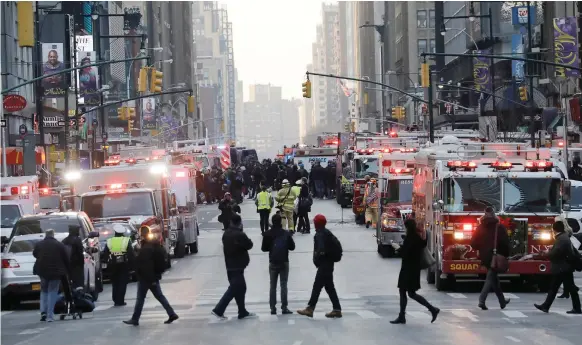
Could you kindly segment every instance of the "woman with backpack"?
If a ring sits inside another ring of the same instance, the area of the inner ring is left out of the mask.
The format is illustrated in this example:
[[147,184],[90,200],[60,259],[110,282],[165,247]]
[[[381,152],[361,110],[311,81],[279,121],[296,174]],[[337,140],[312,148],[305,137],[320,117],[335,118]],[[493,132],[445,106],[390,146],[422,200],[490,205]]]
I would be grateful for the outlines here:
[[555,240],[554,244],[547,254],[551,263],[552,280],[548,294],[545,301],[541,305],[533,304],[537,309],[543,312],[548,313],[551,306],[558,292],[560,285],[564,284],[564,291],[569,293],[572,301],[573,310],[567,311],[568,314],[582,314],[581,302],[578,293],[578,289],[575,284],[573,274],[574,270],[580,268],[580,264],[581,260],[580,255],[574,247],[566,230],[565,224],[561,221],[558,221],[553,224],[553,229]]
[[398,285],[400,297],[400,312],[397,318],[389,323],[396,324],[406,324],[405,314],[407,303],[407,296],[424,306],[431,312],[432,317],[431,324],[437,319],[440,309],[433,306],[423,297],[415,292],[420,289],[421,259],[425,248],[427,244],[426,236],[426,232],[421,233],[417,230],[416,223],[413,219],[407,219],[404,223],[406,230],[406,236],[403,243],[400,248],[401,258],[402,256],[401,267],[398,280]]
[[313,200],[310,194],[308,185],[307,184],[307,180],[305,177],[300,180],[301,182],[301,188],[299,193],[298,202],[298,210],[297,214],[298,220],[297,231],[303,234],[309,234],[310,232],[309,212],[311,212],[311,207],[313,203]]

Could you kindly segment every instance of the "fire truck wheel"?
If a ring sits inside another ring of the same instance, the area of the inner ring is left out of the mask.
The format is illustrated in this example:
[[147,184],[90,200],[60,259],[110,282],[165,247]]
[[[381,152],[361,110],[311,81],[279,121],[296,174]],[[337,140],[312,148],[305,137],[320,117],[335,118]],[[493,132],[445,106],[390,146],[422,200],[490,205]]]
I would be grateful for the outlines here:
[[174,255],[178,258],[182,258],[184,257],[186,253],[186,248],[185,250],[186,245],[185,242],[184,233],[180,230],[178,233],[176,245]]
[[195,254],[198,253],[198,243],[197,241],[189,245],[190,252],[191,254]]

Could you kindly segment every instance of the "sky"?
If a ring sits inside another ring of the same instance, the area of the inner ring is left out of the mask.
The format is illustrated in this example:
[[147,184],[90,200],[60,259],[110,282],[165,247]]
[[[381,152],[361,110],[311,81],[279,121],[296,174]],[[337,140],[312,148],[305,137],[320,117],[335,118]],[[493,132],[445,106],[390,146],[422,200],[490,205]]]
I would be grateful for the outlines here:
[[228,0],[220,2],[227,5],[229,19],[233,24],[234,61],[240,78],[244,83],[244,100],[248,100],[248,86],[255,83],[264,84],[270,83],[276,86],[281,86],[284,98],[300,98],[302,93],[301,86],[305,78],[306,67],[311,61],[312,52],[311,48],[316,36],[316,27],[321,21],[321,10],[323,1],[313,0]]

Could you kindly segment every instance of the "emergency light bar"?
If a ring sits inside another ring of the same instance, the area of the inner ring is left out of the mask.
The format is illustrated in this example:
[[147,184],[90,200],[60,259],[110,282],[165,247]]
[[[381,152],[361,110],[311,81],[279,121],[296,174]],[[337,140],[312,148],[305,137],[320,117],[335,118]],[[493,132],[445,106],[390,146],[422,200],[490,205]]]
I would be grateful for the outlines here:
[[94,191],[98,191],[107,190],[114,191],[131,188],[139,188],[144,186],[146,184],[143,182],[130,182],[128,183],[117,183],[105,185],[96,185],[90,186],[90,190]]
[[398,174],[402,175],[406,174],[410,174],[414,171],[413,170],[412,168],[392,168],[389,170],[391,174]]
[[504,170],[511,169],[513,166],[514,165],[510,162],[500,161],[496,161],[492,163],[491,166],[492,167],[497,170]]
[[446,166],[449,168],[453,170],[460,169],[469,170],[473,170],[475,169],[477,165],[475,162],[471,161],[448,161]]
[[546,171],[550,171],[553,167],[553,162],[547,161],[526,161],[525,166],[526,170],[532,171],[532,172],[540,170]]
[[[13,195],[17,195],[21,194],[24,195],[28,194],[28,187],[27,185],[23,185],[21,186],[11,186],[10,189],[10,194]],[[2,186],[1,191],[3,193],[7,192],[7,188]]]

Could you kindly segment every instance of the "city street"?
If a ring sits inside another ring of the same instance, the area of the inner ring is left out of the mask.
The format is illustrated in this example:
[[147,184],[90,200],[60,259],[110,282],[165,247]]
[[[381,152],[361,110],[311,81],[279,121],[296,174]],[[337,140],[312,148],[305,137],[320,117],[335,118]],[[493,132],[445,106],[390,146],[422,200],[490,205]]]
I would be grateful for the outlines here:
[[[253,201],[245,201],[242,206],[244,228],[255,244],[251,252],[251,262],[246,272],[247,287],[247,309],[258,314],[257,319],[237,320],[234,300],[227,310],[228,321],[217,320],[209,313],[227,287],[221,240],[221,224],[217,222],[217,205],[202,206],[199,211],[201,231],[199,253],[174,261],[171,269],[163,276],[162,289],[181,318],[170,326],[162,323],[168,317],[153,296],[148,295],[139,327],[127,326],[120,321],[130,319],[136,294],[135,282],[128,287],[126,307],[112,307],[110,285],[106,285],[93,313],[85,314],[83,319],[40,323],[37,305],[26,305],[14,311],[1,312],[1,339],[3,345],[20,345],[105,344],[109,345],[128,344],[235,344],[239,345],[254,344],[308,345],[329,344],[442,344],[465,343],[474,345],[523,343],[534,344],[579,344],[581,316],[568,316],[565,312],[571,309],[570,300],[557,300],[548,315],[533,308],[533,303],[542,303],[545,294],[511,291],[505,295],[512,300],[506,310],[500,310],[493,295],[488,300],[489,311],[477,309],[477,293],[481,284],[460,284],[456,292],[444,293],[425,283],[419,292],[442,311],[438,320],[430,325],[429,313],[414,301],[408,300],[407,325],[392,325],[388,323],[398,315],[399,299],[396,286],[400,264],[400,259],[383,259],[377,254],[373,230],[354,225],[351,209],[344,209],[345,224],[341,224],[341,210],[334,200],[315,201],[311,218],[319,212],[327,216],[329,228],[341,239],[344,250],[343,260],[336,266],[335,281],[345,316],[341,319],[326,319],[323,314],[332,309],[329,300],[323,291],[313,319],[296,315],[270,315],[268,301],[268,254],[260,251],[261,237]],[[292,311],[306,306],[316,271],[312,263],[313,231],[311,235],[296,234],[297,249],[290,257],[289,300]],[[582,286],[579,275],[576,284]]]

